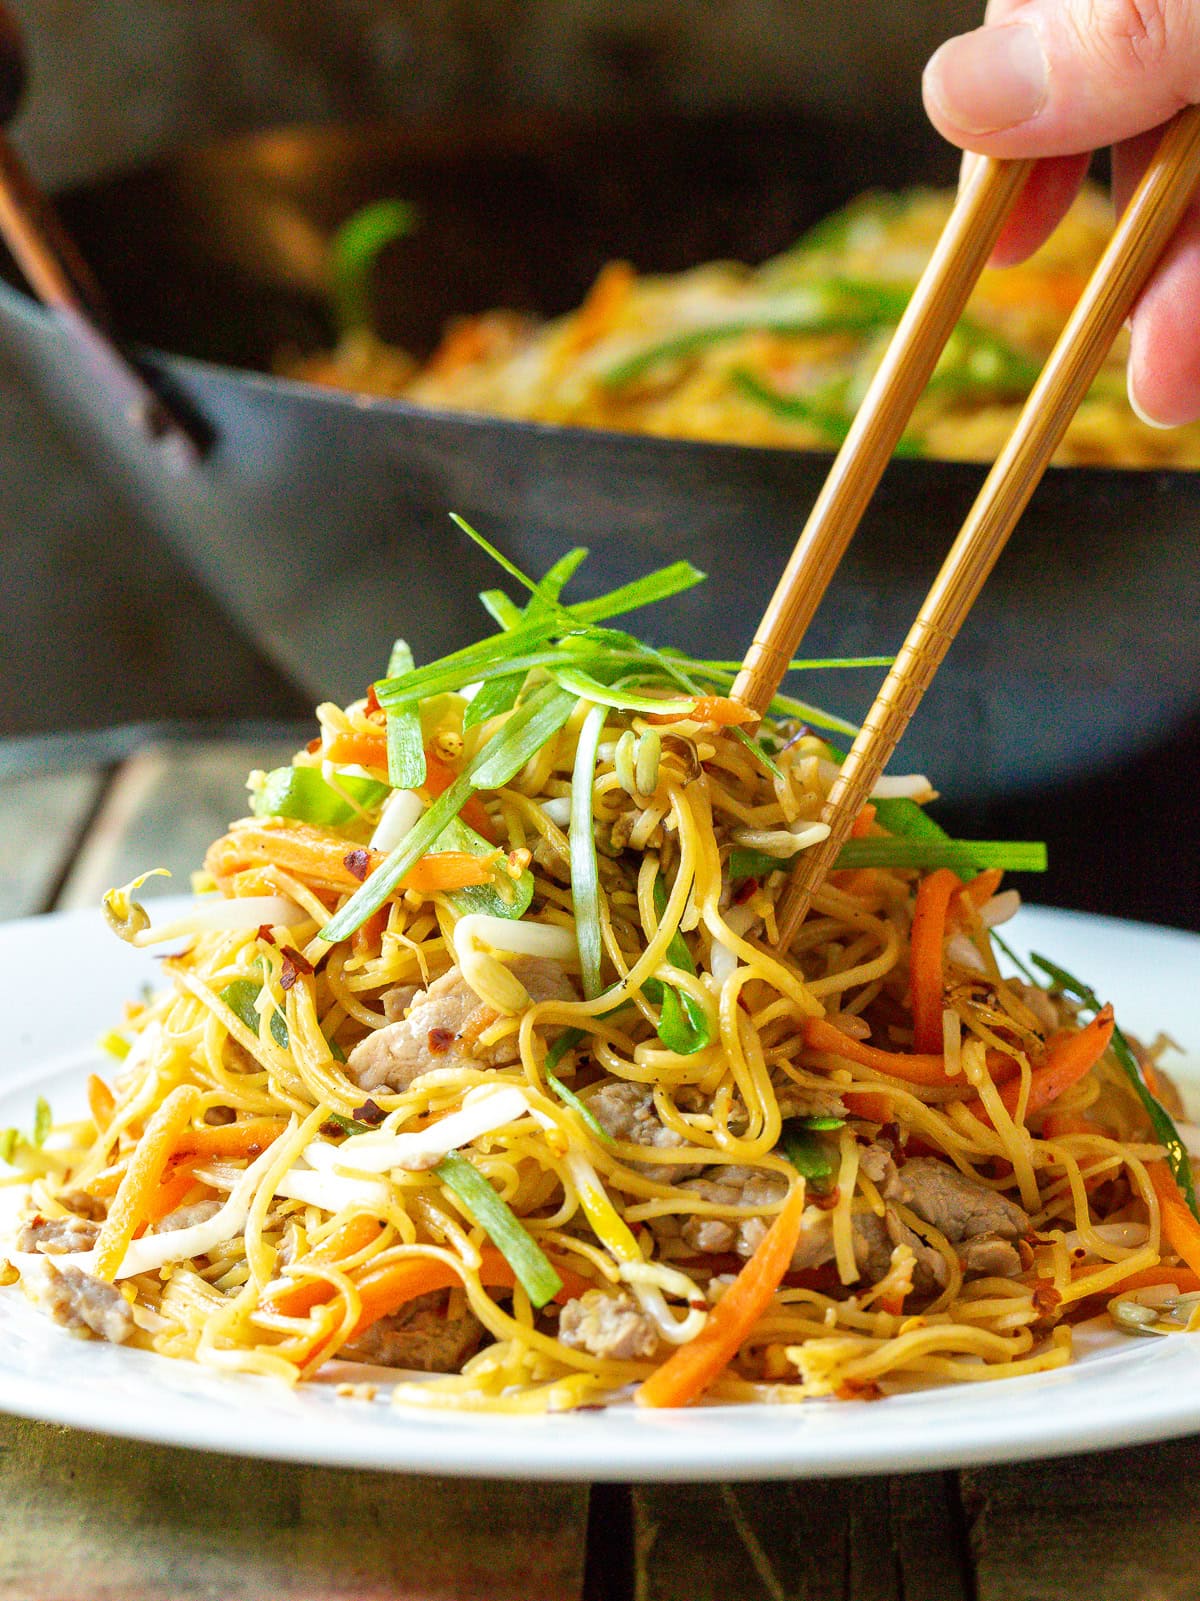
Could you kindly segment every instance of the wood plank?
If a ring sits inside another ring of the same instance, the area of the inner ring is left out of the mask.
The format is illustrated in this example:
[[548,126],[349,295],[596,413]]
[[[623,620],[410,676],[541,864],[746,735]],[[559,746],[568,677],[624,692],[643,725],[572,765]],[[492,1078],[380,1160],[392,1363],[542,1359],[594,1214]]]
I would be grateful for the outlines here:
[[26,916],[48,909],[49,899],[64,872],[105,781],[105,769],[98,763],[70,771],[33,773],[0,772],[0,921]]
[[1200,1475],[1195,1471],[1200,1440],[1190,1438],[1150,1446],[969,1471],[963,1475],[963,1497],[969,1520],[978,1601],[1078,1601],[1097,1596],[1109,1601],[1196,1601],[1200,1594]]
[[951,1483],[943,1474],[897,1477],[732,1485],[636,1486],[633,1493],[637,1601],[705,1601],[737,1597],[737,1601],[964,1601],[970,1592],[964,1577]]
[[96,905],[106,890],[156,866],[168,867],[173,877],[148,880],[139,898],[188,891],[190,873],[200,867],[207,847],[233,820],[249,811],[244,779],[252,768],[270,768],[290,761],[296,746],[274,740],[267,742],[164,742],[143,747],[121,765],[57,902],[63,908]]
[[583,1588],[587,1490],[582,1485],[495,1483],[271,1463],[135,1443],[9,1418],[0,1418],[0,1601],[306,1601],[562,1601],[579,1601]]

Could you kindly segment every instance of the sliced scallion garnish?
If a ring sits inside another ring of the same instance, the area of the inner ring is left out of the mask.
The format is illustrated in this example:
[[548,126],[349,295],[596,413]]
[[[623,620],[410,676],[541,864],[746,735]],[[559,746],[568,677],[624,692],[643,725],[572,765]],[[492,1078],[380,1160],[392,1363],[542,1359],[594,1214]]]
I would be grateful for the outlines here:
[[[1168,1164],[1192,1214],[1200,1218],[1189,1154],[1171,1115],[1149,1088],[1141,1066],[1127,1038],[1118,1026],[1114,1025],[1110,1048],[1137,1093],[1166,1152]],[[1097,1012],[1102,1008],[1094,991],[1059,965],[1039,954],[1031,954],[1031,961],[1050,979],[1052,986],[1078,1001],[1090,1011]]]
[[433,801],[413,828],[321,930],[320,939],[331,945],[349,936],[386,901],[405,874],[428,851],[472,794],[481,789],[497,789],[509,782],[567,720],[577,700],[551,683],[539,687],[477,754],[470,766]]
[[434,1170],[441,1181],[455,1194],[468,1216],[483,1229],[509,1263],[534,1306],[541,1308],[563,1289],[561,1279],[540,1247],[485,1176],[466,1158],[457,1152],[451,1152],[438,1163]]
[[[399,706],[393,709],[386,709],[386,731],[389,781],[395,789],[417,789],[425,783],[427,768],[420,717],[413,706]],[[393,646],[388,663],[388,679],[413,672],[414,664],[411,649],[404,640],[397,640]]]
[[610,1147],[616,1143],[585,1103],[557,1077],[550,1066],[546,1065],[543,1070],[546,1082],[562,1102],[573,1110],[597,1141]]
[[582,981],[585,999],[593,1000],[602,990],[601,968],[602,944],[598,866],[593,823],[593,787],[598,749],[608,710],[604,705],[592,705],[587,713],[580,730],[573,769],[569,831],[571,883],[576,934],[580,956]]

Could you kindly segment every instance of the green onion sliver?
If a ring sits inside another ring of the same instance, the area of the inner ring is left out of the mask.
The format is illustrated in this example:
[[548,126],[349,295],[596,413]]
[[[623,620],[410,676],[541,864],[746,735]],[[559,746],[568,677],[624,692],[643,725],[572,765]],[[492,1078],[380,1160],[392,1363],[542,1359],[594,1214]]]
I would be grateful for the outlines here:
[[607,714],[606,705],[592,705],[585,716],[579,736],[572,777],[569,835],[571,878],[576,934],[580,955],[584,997],[590,1001],[602,992],[601,967],[602,946],[598,868],[593,823],[593,789],[598,749]]
[[[420,718],[415,706],[400,706],[386,710],[387,755],[389,780],[394,788],[415,789],[424,784],[426,777],[426,762]],[[387,675],[389,680],[414,670],[412,651],[404,640],[396,640],[390,656]]]
[[577,703],[576,698],[549,683],[537,689],[480,750],[469,767],[432,802],[410,832],[321,930],[320,939],[331,945],[349,936],[386,901],[400,880],[430,848],[475,790],[503,788],[564,724]]
[[469,1217],[484,1230],[508,1262],[535,1307],[541,1308],[563,1289],[562,1281],[545,1254],[493,1186],[467,1159],[457,1152],[451,1152],[433,1169],[438,1177],[457,1197]]
[[[1193,1216],[1200,1218],[1189,1154],[1171,1115],[1148,1087],[1140,1064],[1126,1036],[1114,1025],[1110,1048],[1134,1087],[1166,1152],[1169,1166]],[[1060,966],[1033,952],[1030,960],[1047,975],[1055,986],[1094,1012],[1101,1010],[1096,993]]]
[[549,1066],[544,1066],[544,1075],[547,1083],[561,1101],[577,1115],[597,1141],[609,1147],[615,1146],[615,1141],[583,1101],[559,1079]]
[[990,841],[868,837],[846,841],[834,863],[839,870],[869,867],[926,870],[944,867],[974,869],[998,868],[1010,871],[1043,872],[1047,865],[1046,844],[1036,841]]

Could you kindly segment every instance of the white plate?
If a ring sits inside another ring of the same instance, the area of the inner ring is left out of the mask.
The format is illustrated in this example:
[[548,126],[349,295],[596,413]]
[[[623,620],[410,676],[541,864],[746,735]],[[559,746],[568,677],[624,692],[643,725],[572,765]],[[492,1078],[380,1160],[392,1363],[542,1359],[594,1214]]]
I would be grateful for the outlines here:
[[[1200,1431],[1200,1336],[1087,1341],[1078,1363],[1055,1373],[918,1392],[871,1403],[813,1402],[778,1408],[731,1406],[652,1414],[630,1406],[536,1418],[427,1413],[337,1397],[328,1384],[292,1391],[275,1381],[219,1374],[143,1352],[76,1340],[43,1319],[16,1289],[0,1292],[0,1409],[45,1420],[171,1444],[307,1462],[499,1477],[589,1479],[792,1477],[919,1469],[1056,1454]],[[0,970],[7,974],[5,1005],[0,1011],[0,1125],[28,1126],[37,1094],[45,1094],[60,1115],[81,1104],[83,1080],[97,1057],[90,1043],[119,1016],[121,1002],[157,975],[154,960],[121,945],[89,911],[0,926]],[[1193,1055],[1200,1083],[1200,936],[1031,908],[1014,927],[1013,944],[1049,953],[1115,1001],[1124,1026],[1148,1037],[1163,1028]]]

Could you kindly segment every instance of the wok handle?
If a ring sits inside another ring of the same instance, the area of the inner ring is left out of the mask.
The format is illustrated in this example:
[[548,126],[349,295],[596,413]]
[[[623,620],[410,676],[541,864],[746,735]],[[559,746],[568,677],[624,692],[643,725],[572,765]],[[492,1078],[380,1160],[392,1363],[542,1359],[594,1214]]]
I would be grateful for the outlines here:
[[[98,283],[45,193],[40,189],[6,134],[0,131],[0,235],[35,294],[54,313],[75,345],[81,366],[113,407],[175,466],[181,469],[198,462],[207,444],[207,433],[160,394],[111,337],[106,304]],[[22,38],[8,10],[0,0],[0,126],[6,124],[16,112],[26,80]]]

